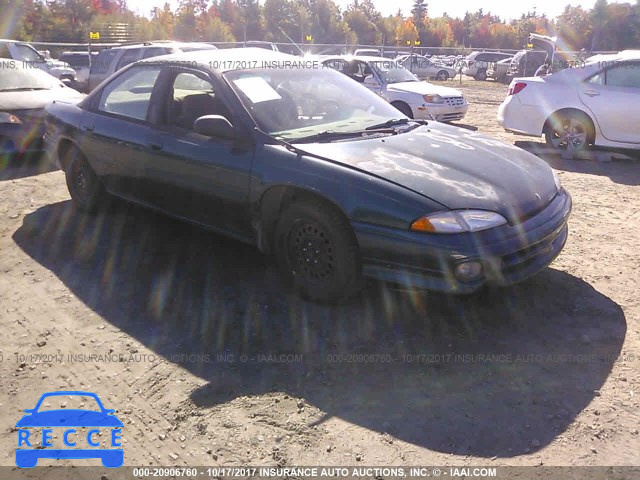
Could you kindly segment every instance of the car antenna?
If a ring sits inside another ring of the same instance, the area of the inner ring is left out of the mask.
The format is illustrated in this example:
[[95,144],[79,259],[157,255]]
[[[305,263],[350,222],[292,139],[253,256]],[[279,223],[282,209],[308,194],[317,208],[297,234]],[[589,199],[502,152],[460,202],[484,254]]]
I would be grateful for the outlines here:
[[304,52],[297,43],[292,40],[280,25],[279,27],[280,31],[284,34],[291,43],[296,46],[296,47],[300,52],[304,57]]

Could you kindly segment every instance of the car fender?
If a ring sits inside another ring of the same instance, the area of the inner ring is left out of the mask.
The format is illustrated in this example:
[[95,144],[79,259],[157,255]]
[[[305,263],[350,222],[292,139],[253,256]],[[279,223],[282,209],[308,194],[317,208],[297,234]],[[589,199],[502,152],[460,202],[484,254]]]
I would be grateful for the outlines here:
[[[290,188],[297,189],[322,197],[339,208],[350,221],[373,224],[393,228],[408,229],[411,222],[427,213],[446,208],[437,202],[383,178],[347,165],[317,156],[292,152],[281,146],[265,145],[263,155],[256,155],[252,177],[250,196],[254,211],[258,211],[266,192],[273,188]],[[370,205],[385,206],[384,211],[374,215]]]

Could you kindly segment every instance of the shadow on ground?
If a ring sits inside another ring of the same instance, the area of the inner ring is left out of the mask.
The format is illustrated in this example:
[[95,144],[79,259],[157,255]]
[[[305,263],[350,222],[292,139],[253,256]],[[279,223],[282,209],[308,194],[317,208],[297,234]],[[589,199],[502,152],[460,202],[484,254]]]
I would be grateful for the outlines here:
[[580,153],[578,158],[564,158],[553,149],[544,143],[529,141],[516,141],[515,145],[536,155],[545,160],[552,167],[558,170],[593,175],[606,176],[616,183],[627,185],[640,185],[640,170],[638,162],[640,156],[639,152],[599,150]]
[[[463,298],[402,292],[374,283],[349,304],[332,308],[303,302],[282,287],[268,259],[254,249],[150,212],[118,203],[108,214],[94,217],[75,215],[68,201],[47,206],[27,215],[13,238],[24,251],[55,274],[79,298],[103,318],[166,358],[178,353],[246,354],[250,361],[212,368],[210,364],[186,363],[181,366],[209,382],[191,394],[191,399],[198,408],[207,408],[242,396],[278,392],[301,396],[327,414],[423,447],[450,454],[509,457],[546,447],[590,403],[607,378],[626,335],[626,322],[621,307],[580,279],[551,268],[519,286]],[[259,364],[258,355],[302,354],[303,362]]]

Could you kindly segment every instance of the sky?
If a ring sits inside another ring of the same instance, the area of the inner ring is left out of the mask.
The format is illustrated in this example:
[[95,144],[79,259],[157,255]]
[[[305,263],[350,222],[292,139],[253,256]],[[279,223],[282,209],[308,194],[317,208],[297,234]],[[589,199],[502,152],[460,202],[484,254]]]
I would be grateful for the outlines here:
[[[476,11],[481,7],[485,13],[491,13],[507,20],[520,17],[520,15],[535,7],[538,14],[546,13],[547,17],[554,18],[561,14],[567,4],[575,6],[579,5],[586,9],[590,9],[596,0],[573,1],[569,0],[536,0],[532,3],[502,0],[427,0],[429,7],[429,15],[435,17],[441,16],[444,12],[453,17],[463,17],[466,11]],[[395,14],[399,7],[405,15],[409,15],[414,0],[372,0],[384,16]],[[162,7],[167,0],[128,0],[127,3],[130,9],[139,14],[148,15],[153,7]],[[351,0],[333,0],[343,9],[353,1]],[[175,9],[178,0],[169,0],[170,5]],[[610,0],[611,4],[618,0]]]

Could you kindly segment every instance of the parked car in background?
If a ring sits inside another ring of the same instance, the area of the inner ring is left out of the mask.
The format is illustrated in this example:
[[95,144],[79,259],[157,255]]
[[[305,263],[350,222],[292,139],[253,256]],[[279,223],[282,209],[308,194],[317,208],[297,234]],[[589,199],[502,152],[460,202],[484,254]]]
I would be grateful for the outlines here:
[[522,50],[513,56],[508,69],[507,78],[510,80],[517,77],[533,76],[539,67],[543,65],[549,56],[548,52],[540,50]]
[[413,74],[395,61],[380,57],[363,57],[338,56],[321,59],[322,65],[338,70],[381,96],[404,114],[410,118],[423,119],[433,119],[445,122],[460,120],[464,117],[468,109],[468,104],[463,94],[458,90],[421,81]]
[[88,91],[92,90],[105,79],[116,71],[138,60],[178,52],[187,52],[199,50],[215,50],[218,48],[213,45],[202,43],[194,43],[156,41],[125,45],[101,50],[96,58],[92,62],[89,76],[88,87]]
[[396,61],[419,78],[422,79],[429,79],[446,80],[453,77],[457,74],[456,70],[439,63],[436,63],[425,57],[417,54],[399,56]]
[[356,56],[374,56],[379,57],[382,55],[381,54],[380,50],[376,49],[366,48],[360,48],[355,50],[353,55]]
[[60,80],[41,70],[25,66],[20,62],[16,62],[13,68],[4,67],[0,69],[0,154],[17,154],[38,151],[42,150],[42,141],[44,130],[44,107],[49,103],[55,100],[76,103],[85,96],[65,85]]
[[509,87],[509,94],[499,108],[498,121],[507,131],[534,136],[544,135],[548,144],[560,150],[583,150],[591,145],[598,146],[640,150],[640,54],[638,50],[631,50],[612,55],[602,55],[588,60],[578,68],[570,68],[542,77],[513,78]]
[[97,59],[98,52],[92,52],[90,57],[89,51],[68,51],[61,54],[59,58],[62,61],[69,64],[77,73],[72,86],[77,90],[83,92],[87,92],[89,84],[90,62],[91,58],[94,60]]
[[0,39],[0,59],[12,59],[17,63],[22,63],[24,67],[42,70],[59,79],[72,83],[76,76],[75,70],[68,64],[63,61],[47,58],[29,44],[24,42],[12,40]]
[[245,42],[244,47],[250,47],[261,48],[274,51],[279,51],[279,49],[277,45],[271,42],[263,41],[249,41]]
[[487,70],[491,63],[506,59],[513,56],[513,54],[498,52],[486,52],[474,51],[466,57],[463,65],[462,72],[464,74],[473,77],[477,80],[486,80],[487,76]]
[[[56,164],[64,170],[73,204],[79,211],[92,211],[102,206],[108,193],[207,227],[274,254],[283,278],[307,299],[333,302],[357,293],[367,276],[412,287],[459,293],[473,292],[487,284],[508,285],[530,277],[546,267],[561,252],[566,240],[571,198],[546,162],[523,150],[463,129],[439,123],[410,120],[363,86],[328,68],[286,68],[299,57],[258,49],[242,48],[177,54],[143,60],[120,71],[78,105],[54,103],[47,108],[47,144]],[[255,61],[269,63],[269,68],[238,69]]]
[[506,82],[508,79],[509,68],[511,64],[512,57],[509,57],[500,61],[491,63],[487,71],[487,78],[489,78],[499,82]]

